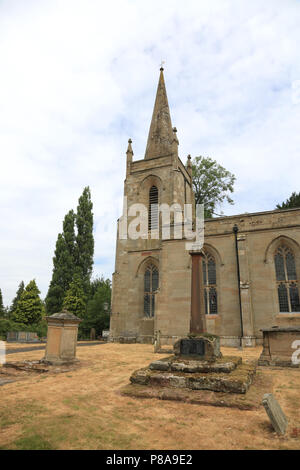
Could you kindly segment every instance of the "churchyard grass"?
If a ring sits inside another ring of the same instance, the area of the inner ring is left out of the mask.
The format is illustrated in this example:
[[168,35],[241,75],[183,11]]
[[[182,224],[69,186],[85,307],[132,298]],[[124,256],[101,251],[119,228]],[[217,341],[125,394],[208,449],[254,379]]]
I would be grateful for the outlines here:
[[[247,411],[235,408],[228,408],[154,399],[139,399],[122,395],[120,391],[129,381],[129,377],[134,370],[148,366],[149,362],[165,356],[153,353],[153,346],[138,344],[117,344],[109,343],[76,349],[82,365],[75,370],[54,374],[32,374],[21,381],[6,384],[0,387],[0,449],[196,449],[300,449],[300,436],[293,437],[292,430],[300,427],[299,397],[300,379],[300,370],[291,369],[259,367],[257,373],[272,377],[273,393],[289,420],[289,427],[286,435],[280,438],[275,434],[263,407]],[[222,348],[223,355],[241,355],[244,361],[258,359],[261,352],[261,347],[240,351],[230,348]],[[8,361],[35,360],[43,358],[43,350],[9,354]]]

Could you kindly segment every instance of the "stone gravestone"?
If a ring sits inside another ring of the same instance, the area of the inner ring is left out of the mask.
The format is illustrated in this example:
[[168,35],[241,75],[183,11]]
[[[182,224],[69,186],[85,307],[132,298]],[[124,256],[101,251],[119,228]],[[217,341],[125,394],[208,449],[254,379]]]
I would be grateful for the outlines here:
[[262,403],[267,413],[273,427],[278,434],[284,435],[286,431],[288,425],[288,421],[281,408],[279,404],[272,394],[268,393],[263,396]]
[[76,356],[77,337],[79,324],[82,320],[66,310],[62,312],[45,317],[48,324],[47,341],[45,355],[44,359],[42,361],[57,365],[71,363],[77,361]]

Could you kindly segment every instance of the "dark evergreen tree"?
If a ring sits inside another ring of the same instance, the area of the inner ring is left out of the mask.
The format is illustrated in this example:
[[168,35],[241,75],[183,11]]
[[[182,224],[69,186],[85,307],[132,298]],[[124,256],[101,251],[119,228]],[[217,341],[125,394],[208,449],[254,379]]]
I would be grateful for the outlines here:
[[74,256],[75,250],[75,215],[72,209],[65,217],[63,224],[63,233],[58,235],[58,238],[56,244],[55,255],[53,259],[53,273],[46,299],[46,309],[48,314],[52,314],[61,311],[64,298],[72,280],[74,274],[75,264]]
[[76,242],[76,254],[75,258],[76,268],[76,272],[82,277],[84,291],[86,296],[89,294],[90,282],[93,266],[94,244],[93,229],[93,215],[92,211],[93,205],[91,201],[91,195],[89,187],[86,187],[80,197],[77,209],[76,220],[77,231]]
[[[86,187],[78,201],[77,214],[75,215],[73,210],[69,211],[64,220],[63,225],[63,233],[59,234],[56,244],[55,255],[53,259],[53,273],[46,299],[46,305],[47,313],[50,314],[61,311],[65,297],[73,279],[75,274],[81,279],[85,300],[90,294],[90,282],[93,266],[94,243],[93,232],[93,218],[91,196],[89,187]],[[77,230],[75,234],[75,222]]]
[[63,309],[65,309],[77,316],[83,318],[85,314],[86,310],[86,298],[84,293],[83,284],[81,277],[76,273],[71,283],[69,288],[66,293],[63,303]]
[[71,267],[74,271],[75,257],[76,245],[75,224],[76,215],[75,215],[73,210],[70,210],[65,217],[63,223],[63,233],[68,251],[70,255],[70,259],[72,260],[73,266]]
[[285,209],[296,208],[300,207],[300,191],[299,193],[293,192],[289,198],[284,202],[281,203],[283,204],[278,204],[276,205],[276,209],[281,209],[281,210]]
[[24,292],[25,286],[23,281],[20,282],[22,283],[20,283],[17,291],[16,294],[15,298],[13,300],[9,310],[9,315],[13,314],[15,311],[17,307],[18,302],[20,299],[23,292]]
[[4,307],[2,293],[1,288],[0,291],[0,318],[4,318],[6,315],[5,316],[6,311]]
[[43,304],[39,296],[40,292],[36,284],[35,280],[31,280],[26,287],[22,294],[20,299],[17,304],[17,307],[15,311],[12,315],[12,320],[17,323],[20,323],[26,325],[37,324],[42,320],[44,312]]

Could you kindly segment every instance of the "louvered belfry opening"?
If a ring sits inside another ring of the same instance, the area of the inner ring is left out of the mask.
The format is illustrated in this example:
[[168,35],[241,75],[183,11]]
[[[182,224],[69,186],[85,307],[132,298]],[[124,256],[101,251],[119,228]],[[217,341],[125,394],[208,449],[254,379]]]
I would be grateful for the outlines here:
[[159,274],[158,269],[153,265],[149,265],[145,271],[144,278],[144,313],[146,317],[154,317],[155,311],[155,295],[158,288]]
[[202,264],[203,274],[204,299],[205,307],[205,313],[209,315],[210,314],[218,314],[217,288],[216,273],[216,265],[214,257],[210,254],[205,254]]
[[279,305],[279,311],[284,313],[293,312],[300,312],[299,292],[298,287],[298,281],[296,271],[296,267],[294,255],[291,249],[284,245],[282,245],[277,250],[274,257],[276,276]]
[[150,189],[149,194],[149,200],[148,221],[148,229],[151,230],[157,230],[159,225],[158,220],[159,222],[158,215],[159,215],[158,210],[158,191],[157,187],[153,185]]

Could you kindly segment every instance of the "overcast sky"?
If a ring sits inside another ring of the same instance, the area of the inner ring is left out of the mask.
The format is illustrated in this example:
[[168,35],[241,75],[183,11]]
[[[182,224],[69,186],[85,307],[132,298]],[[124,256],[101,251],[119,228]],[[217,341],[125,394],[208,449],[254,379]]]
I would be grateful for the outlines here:
[[178,131],[180,157],[185,163],[187,154],[211,156],[237,176],[234,195],[235,205],[222,207],[226,215],[274,209],[277,203],[287,199],[293,191],[299,191],[300,159],[300,2],[296,0],[227,0],[210,1],[204,0],[119,0],[0,0],[0,242],[0,283],[5,305],[10,303],[21,280],[26,283],[35,278],[44,298],[47,292],[52,270],[52,261],[57,235],[61,230],[63,217],[71,208],[76,209],[78,199],[86,185],[91,187],[95,222],[95,274],[110,277],[114,269],[116,221],[121,212],[127,141],[130,136],[133,141],[134,159],[141,159],[144,155],[159,73],[160,61],[165,60],[165,77],[172,120]]

